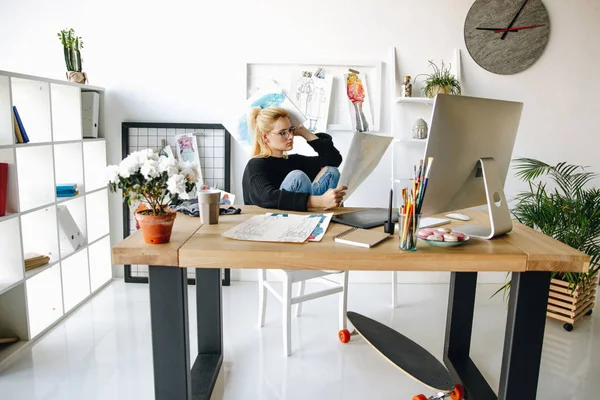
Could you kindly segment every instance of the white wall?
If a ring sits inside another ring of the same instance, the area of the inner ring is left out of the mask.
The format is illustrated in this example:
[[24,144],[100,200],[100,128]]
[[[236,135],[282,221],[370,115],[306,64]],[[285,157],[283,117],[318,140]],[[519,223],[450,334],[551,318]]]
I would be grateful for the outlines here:
[[[587,165],[600,173],[600,163],[595,151],[600,144],[596,119],[600,113],[597,97],[600,83],[595,77],[600,60],[600,48],[596,40],[600,35],[600,2],[593,0],[544,0],[551,19],[551,37],[545,53],[533,67],[517,75],[505,76],[491,74],[477,66],[465,49],[462,25],[473,0],[409,0],[257,1],[238,0],[201,2],[141,0],[67,1],[2,0],[0,16],[0,69],[63,79],[65,70],[61,47],[56,34],[62,28],[73,27],[84,39],[83,64],[92,84],[106,87],[110,163],[120,160],[120,123],[125,121],[170,122],[219,122],[232,111],[226,106],[232,98],[244,96],[244,62],[265,60],[313,60],[337,62],[360,59],[384,61],[383,99],[389,99],[393,85],[388,78],[390,48],[397,47],[399,73],[414,76],[427,70],[427,58],[451,60],[453,48],[462,49],[462,76],[465,93],[477,96],[523,101],[525,106],[514,155],[540,158],[551,163],[562,161]],[[369,181],[361,187],[348,205],[384,206],[389,183],[390,158],[388,154]],[[233,183],[236,192],[241,194],[241,176],[246,159],[234,143]],[[112,240],[117,243],[121,231],[118,196],[112,196]],[[408,274],[402,279],[424,281],[444,280],[446,275]],[[383,103],[383,130],[389,130],[390,113],[398,106]],[[389,274],[355,274],[354,279],[389,281]],[[524,187],[509,174],[506,189],[509,196]],[[348,147],[349,135],[336,134],[333,139],[343,153]],[[503,280],[497,274],[491,280]],[[242,277],[255,278],[253,273]]]

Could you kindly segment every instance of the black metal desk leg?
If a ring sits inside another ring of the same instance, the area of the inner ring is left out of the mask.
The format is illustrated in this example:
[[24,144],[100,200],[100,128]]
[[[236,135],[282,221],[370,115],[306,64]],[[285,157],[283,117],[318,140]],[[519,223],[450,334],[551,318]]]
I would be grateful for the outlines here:
[[446,331],[444,351],[444,362],[455,379],[463,383],[469,398],[479,400],[497,400],[496,395],[470,357],[470,351],[475,302],[477,278],[477,272],[452,272],[451,277],[449,295]]
[[149,271],[149,280],[152,340],[154,375],[155,400],[186,400],[191,399],[190,353],[188,323],[188,305],[186,269],[164,266],[150,266]]
[[223,359],[222,309],[222,282],[220,269],[206,269],[198,268],[196,272],[196,289],[198,340],[198,356],[192,368],[193,392],[194,399],[210,399]]
[[536,398],[545,326],[551,272],[523,272],[512,274],[508,313],[498,399],[503,400],[510,400],[525,399],[532,400]]
[[476,291],[477,276],[477,272],[452,272],[451,276],[448,305],[444,355],[456,362],[462,361],[469,358]]

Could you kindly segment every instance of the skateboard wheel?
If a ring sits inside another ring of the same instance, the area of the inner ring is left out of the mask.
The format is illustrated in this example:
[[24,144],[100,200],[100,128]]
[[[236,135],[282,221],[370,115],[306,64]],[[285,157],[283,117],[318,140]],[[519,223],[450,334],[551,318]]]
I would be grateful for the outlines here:
[[349,342],[351,337],[350,332],[346,329],[342,329],[344,330],[340,330],[338,333],[339,340],[343,343],[345,343]]
[[592,315],[593,311],[593,309],[591,309],[584,315],[588,316]]
[[428,399],[425,395],[421,394],[413,396],[412,400],[428,400]]
[[464,389],[462,385],[457,383],[454,388],[450,394],[450,399],[453,400],[462,400],[464,397]]

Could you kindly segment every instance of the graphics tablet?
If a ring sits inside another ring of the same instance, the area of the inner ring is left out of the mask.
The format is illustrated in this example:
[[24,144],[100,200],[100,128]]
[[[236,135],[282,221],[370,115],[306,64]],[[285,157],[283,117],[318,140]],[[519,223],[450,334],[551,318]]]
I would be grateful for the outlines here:
[[[383,226],[388,219],[389,212],[388,209],[380,208],[375,208],[373,209],[369,209],[356,211],[335,215],[332,218],[332,222],[334,222],[350,226],[367,229],[379,226]],[[397,223],[398,217],[394,209],[392,215],[392,221]]]

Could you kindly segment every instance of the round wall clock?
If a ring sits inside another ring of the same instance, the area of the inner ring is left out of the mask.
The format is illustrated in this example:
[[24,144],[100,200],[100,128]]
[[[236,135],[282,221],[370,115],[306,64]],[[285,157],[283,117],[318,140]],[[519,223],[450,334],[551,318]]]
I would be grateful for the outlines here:
[[465,19],[464,32],[465,44],[470,55],[478,65],[491,72],[505,75],[518,73],[530,67],[542,55],[548,42],[550,31],[549,19],[546,9],[541,0],[476,0],[470,9]]

